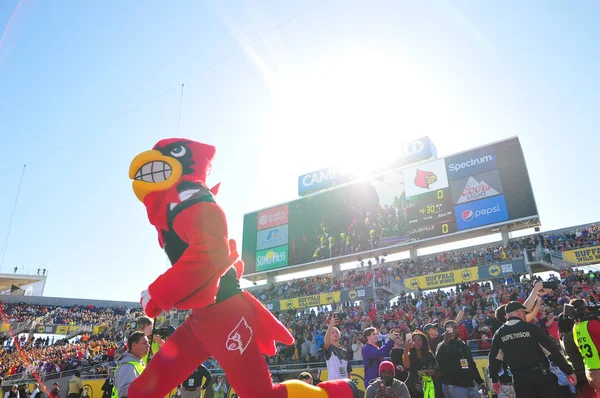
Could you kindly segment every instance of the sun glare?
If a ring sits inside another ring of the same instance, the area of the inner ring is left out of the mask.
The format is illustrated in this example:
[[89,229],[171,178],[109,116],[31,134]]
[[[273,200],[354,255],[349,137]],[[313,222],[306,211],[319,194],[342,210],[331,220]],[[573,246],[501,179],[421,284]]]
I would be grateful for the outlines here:
[[354,172],[364,177],[372,170],[390,161],[398,154],[401,143],[428,134],[432,128],[442,128],[435,123],[436,112],[443,112],[444,102],[426,72],[412,63],[410,59],[394,59],[359,48],[352,52],[328,57],[306,65],[280,69],[276,74],[270,73],[268,77],[274,100],[270,132],[273,138],[285,136],[294,140],[295,157],[308,151],[317,154],[318,158],[303,159],[306,171],[313,167],[336,167]]

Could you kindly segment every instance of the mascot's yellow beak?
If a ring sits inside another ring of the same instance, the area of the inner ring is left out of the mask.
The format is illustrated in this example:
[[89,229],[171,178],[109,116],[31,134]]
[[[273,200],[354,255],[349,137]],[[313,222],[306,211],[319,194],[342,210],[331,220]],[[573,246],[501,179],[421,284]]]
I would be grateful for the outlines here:
[[151,192],[167,190],[173,186],[182,177],[182,167],[179,161],[172,157],[165,156],[160,152],[156,150],[151,150],[140,153],[132,160],[129,170],[129,178],[133,180],[132,185],[135,194],[139,200],[143,202],[144,198]]

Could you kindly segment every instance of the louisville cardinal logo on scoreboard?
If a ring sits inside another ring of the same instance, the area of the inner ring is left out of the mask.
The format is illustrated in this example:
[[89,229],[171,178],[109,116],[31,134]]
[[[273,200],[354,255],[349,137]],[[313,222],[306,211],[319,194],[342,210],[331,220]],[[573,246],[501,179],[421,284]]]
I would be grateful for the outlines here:
[[428,189],[429,187],[437,181],[437,177],[434,173],[429,171],[425,171],[417,169],[416,174],[415,181],[414,179],[415,185],[416,186],[422,188]]

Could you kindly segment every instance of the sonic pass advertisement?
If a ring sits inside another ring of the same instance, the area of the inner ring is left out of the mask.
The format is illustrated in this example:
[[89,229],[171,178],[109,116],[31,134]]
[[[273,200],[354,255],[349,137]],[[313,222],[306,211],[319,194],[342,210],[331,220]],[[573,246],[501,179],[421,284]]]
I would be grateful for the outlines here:
[[287,203],[245,215],[242,254],[248,273],[257,272],[341,257],[411,241],[439,237],[480,227],[537,216],[537,210],[521,146],[517,137],[448,157],[411,165],[376,175],[366,180],[349,183]]

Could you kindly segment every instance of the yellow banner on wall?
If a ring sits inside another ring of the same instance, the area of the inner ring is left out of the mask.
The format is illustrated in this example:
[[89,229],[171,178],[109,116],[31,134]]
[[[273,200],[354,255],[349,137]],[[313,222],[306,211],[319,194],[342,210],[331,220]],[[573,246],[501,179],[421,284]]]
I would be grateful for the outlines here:
[[589,247],[580,249],[565,251],[563,254],[565,261],[575,264],[579,265],[600,263],[600,246],[593,246]]
[[280,300],[280,308],[284,310],[304,308],[315,307],[323,305],[328,305],[334,303],[340,302],[341,298],[341,291],[320,294],[284,300]]
[[100,326],[94,326],[93,330],[93,334],[96,335],[103,333],[106,329],[106,326],[102,325]]
[[80,328],[80,326],[75,326],[59,325],[61,326],[57,326],[55,333],[55,334],[68,335],[77,332]]
[[465,283],[473,282],[479,279],[478,271],[479,267],[470,267],[457,270],[432,274],[414,277],[405,279],[405,286],[409,289],[414,290],[423,289],[421,290],[433,289],[441,287],[450,286]]

